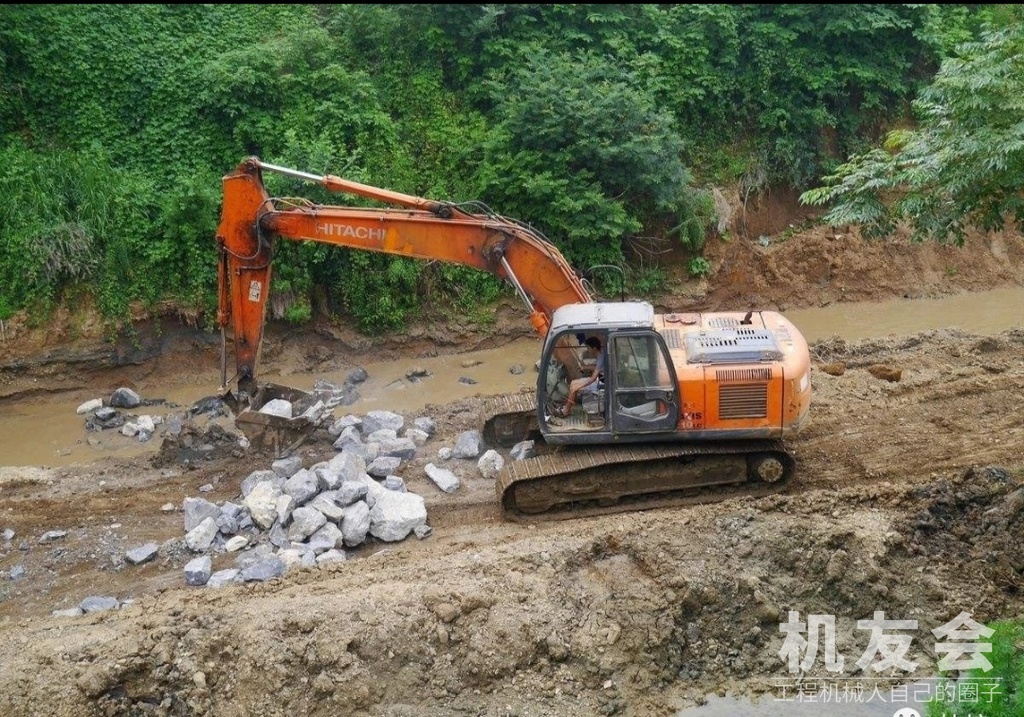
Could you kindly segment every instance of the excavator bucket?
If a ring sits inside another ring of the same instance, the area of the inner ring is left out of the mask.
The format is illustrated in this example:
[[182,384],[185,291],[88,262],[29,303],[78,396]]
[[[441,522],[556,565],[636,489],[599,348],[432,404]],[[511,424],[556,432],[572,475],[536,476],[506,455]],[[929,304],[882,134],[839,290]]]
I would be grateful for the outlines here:
[[[292,388],[273,384],[263,384],[250,399],[248,406],[235,411],[235,424],[254,448],[273,452],[275,458],[285,457],[301,445],[321,426],[329,419],[331,412],[315,395]],[[274,405],[273,401],[286,402],[291,405],[291,412],[280,410],[288,404],[278,403]]]

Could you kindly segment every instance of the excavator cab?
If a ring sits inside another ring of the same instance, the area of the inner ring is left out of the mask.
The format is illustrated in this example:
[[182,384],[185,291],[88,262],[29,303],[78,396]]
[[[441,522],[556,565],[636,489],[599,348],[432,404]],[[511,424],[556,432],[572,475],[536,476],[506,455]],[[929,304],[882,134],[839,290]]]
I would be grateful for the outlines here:
[[[673,435],[679,416],[678,386],[668,350],[662,337],[653,327],[653,310],[649,304],[638,302],[572,304],[556,311],[543,355],[538,388],[538,422],[546,441],[550,443],[605,443],[609,441],[649,440],[659,434]],[[574,381],[591,375],[597,368],[584,343],[590,336],[599,339],[605,355],[605,372],[580,392],[567,415],[562,415]]]

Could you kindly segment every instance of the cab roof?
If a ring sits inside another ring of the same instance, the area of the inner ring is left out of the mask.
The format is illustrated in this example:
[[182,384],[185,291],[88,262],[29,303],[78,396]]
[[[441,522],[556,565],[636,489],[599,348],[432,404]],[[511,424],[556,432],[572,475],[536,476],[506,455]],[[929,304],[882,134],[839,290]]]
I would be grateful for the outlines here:
[[653,328],[654,312],[652,305],[646,302],[591,302],[593,303],[570,304],[560,307],[553,313],[551,323],[551,332],[601,327]]

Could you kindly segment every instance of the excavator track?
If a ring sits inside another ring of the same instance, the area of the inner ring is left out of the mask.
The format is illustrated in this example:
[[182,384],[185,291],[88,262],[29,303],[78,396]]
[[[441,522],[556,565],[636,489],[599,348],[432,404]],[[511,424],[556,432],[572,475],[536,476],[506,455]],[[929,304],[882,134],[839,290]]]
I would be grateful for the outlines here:
[[511,447],[539,431],[536,409],[536,394],[532,391],[528,392],[501,395],[487,399],[482,407],[485,420],[482,435],[487,445],[498,445],[504,447]]
[[783,491],[795,469],[795,461],[778,440],[747,440],[742,441],[603,446],[562,446],[537,457],[508,463],[497,479],[497,495],[506,517],[522,522],[549,521],[642,510],[716,502],[734,497],[760,497]]

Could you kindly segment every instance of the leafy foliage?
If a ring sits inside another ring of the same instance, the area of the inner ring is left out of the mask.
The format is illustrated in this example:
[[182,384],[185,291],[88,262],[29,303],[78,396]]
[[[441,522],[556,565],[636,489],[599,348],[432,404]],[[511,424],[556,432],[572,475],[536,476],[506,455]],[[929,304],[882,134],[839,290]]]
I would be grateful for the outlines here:
[[824,186],[804,193],[801,199],[810,204],[835,203],[823,219],[834,224],[862,224],[869,235],[888,234],[897,222],[908,220],[917,239],[930,238],[962,244],[969,225],[991,230],[1002,228],[1007,220],[1018,226],[1024,222],[1024,114],[1024,24],[1015,24],[1002,30],[985,32],[981,41],[960,45],[960,57],[947,59],[933,82],[914,103],[922,124],[916,129],[890,132],[883,149],[874,149],[855,156],[824,179]]
[[[562,237],[562,248],[571,262],[585,265],[622,261],[622,238],[641,229],[644,215],[676,206],[685,192],[689,176],[680,158],[682,144],[670,115],[657,109],[653,96],[639,89],[636,77],[603,59],[592,55],[551,54],[537,46],[525,65],[512,71],[506,83],[496,84],[493,100],[501,120],[489,144],[483,172],[487,196],[497,196],[501,206],[509,206],[552,236]],[[538,217],[536,207],[545,208]]]
[[[975,669],[967,671],[965,684],[980,685],[979,693],[972,696],[957,688],[958,679],[947,683],[940,681],[937,688],[950,697],[943,699],[932,698],[927,705],[927,717],[940,717],[953,714],[970,714],[976,717],[1012,717],[1024,713],[1024,654],[1020,646],[1024,636],[1024,623],[1018,620],[1003,620],[986,626],[994,631],[989,639],[992,649],[985,657],[992,663],[992,670]],[[995,686],[988,695],[990,684]]]
[[[630,248],[669,227],[697,258],[708,236],[714,236],[704,190],[694,188],[741,181],[752,192],[783,182],[805,187],[838,159],[869,147],[885,128],[904,120],[910,100],[958,43],[976,38],[983,22],[1016,20],[1011,5],[5,5],[0,23],[0,316],[29,307],[44,308],[72,294],[92,297],[114,324],[126,321],[131,304],[165,301],[208,315],[213,310],[220,178],[247,155],[316,173],[330,173],[429,198],[485,201],[503,214],[525,220],[547,234],[583,270],[595,264],[627,265],[635,290],[657,292],[662,284],[660,268]],[[272,307],[275,316],[302,322],[319,313],[349,313],[368,332],[397,328],[425,306],[467,314],[510,291],[492,276],[463,268],[286,241],[277,248]],[[1012,123],[982,140],[1003,143],[1007,166],[981,187],[975,201],[978,216],[1007,210],[1015,176]],[[351,204],[319,187],[276,178],[270,191],[330,204]],[[1004,204],[986,206],[981,189],[1002,188]],[[987,84],[979,99],[987,98],[993,112],[1003,98]],[[861,163],[865,174],[887,156],[866,155]]]

